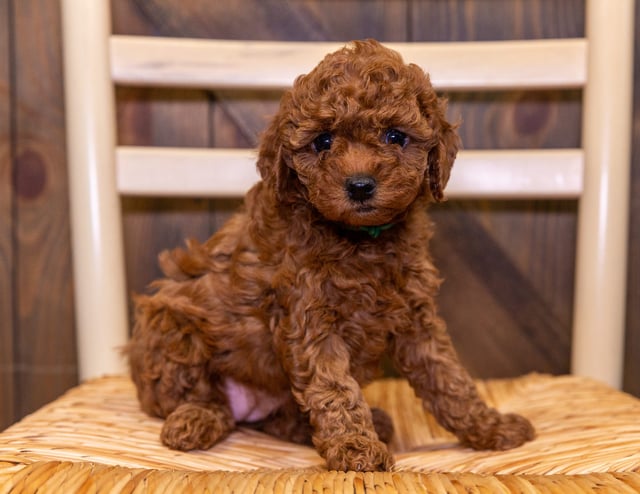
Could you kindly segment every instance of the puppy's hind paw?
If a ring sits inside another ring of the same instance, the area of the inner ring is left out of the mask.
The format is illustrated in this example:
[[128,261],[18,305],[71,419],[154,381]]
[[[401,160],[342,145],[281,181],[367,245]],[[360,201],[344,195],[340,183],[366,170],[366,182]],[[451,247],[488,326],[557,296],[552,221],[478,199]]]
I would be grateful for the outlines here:
[[340,438],[336,438],[335,443],[326,453],[326,457],[327,465],[329,470],[345,471],[360,471],[364,472],[377,471],[386,471],[390,470],[394,463],[393,457],[389,452],[385,444],[378,440],[374,440],[359,434],[350,434]]
[[161,435],[161,441],[167,446],[172,449],[185,451],[197,449],[208,449],[228,435],[236,426],[230,411],[222,406],[215,408],[207,408],[191,403],[186,403],[181,405],[168,415],[162,428]]
[[536,435],[534,428],[528,419],[516,414],[501,415],[501,419],[495,431],[494,442],[492,449],[499,450],[508,450],[520,446],[526,442],[534,439]]
[[536,434],[534,429],[530,422],[525,418],[516,414],[500,414],[494,410],[491,411],[495,414],[491,417],[481,426],[476,426],[472,431],[467,431],[461,439],[462,443],[476,449],[508,450],[520,446],[526,442],[534,439]]

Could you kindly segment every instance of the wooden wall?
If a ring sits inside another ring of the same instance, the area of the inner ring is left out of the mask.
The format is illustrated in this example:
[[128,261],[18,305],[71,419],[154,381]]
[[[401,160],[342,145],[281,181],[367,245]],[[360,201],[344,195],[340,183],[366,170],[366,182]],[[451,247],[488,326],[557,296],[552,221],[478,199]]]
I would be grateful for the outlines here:
[[[0,0],[0,428],[70,387],[76,381],[64,133],[58,0]],[[431,211],[438,230],[432,248],[445,279],[440,304],[464,361],[477,377],[508,376],[533,371],[560,373],[568,371],[569,359],[574,246],[577,205],[571,201],[452,201]],[[438,41],[581,36],[583,32],[584,0],[229,0],[223,3],[206,0],[112,0],[114,29],[118,33],[250,39],[339,40],[368,37],[389,41],[422,40]],[[119,142],[126,144],[210,146],[251,145],[278,103],[278,93],[118,88]],[[573,91],[495,93],[486,97],[468,93],[450,95],[450,117],[463,120],[461,131],[466,148],[501,147],[570,147],[580,145],[580,92]],[[159,250],[179,244],[186,237],[207,238],[235,208],[239,201],[128,199],[123,200],[129,288],[138,292],[158,274],[154,259]],[[640,98],[636,96],[632,189],[633,216],[630,243],[628,336],[625,388],[640,395],[640,255]],[[640,97],[640,41],[636,39],[636,94]]]
[[73,304],[67,187],[60,21],[58,2],[47,0],[1,0],[0,5],[0,160],[0,346],[0,386],[0,423],[5,425],[52,399],[76,382]]
[[3,1],[0,5],[0,427],[13,417],[14,409],[13,354],[13,305],[12,274],[13,256],[12,233],[12,199],[11,176],[12,165],[11,144],[11,86],[9,78],[9,55],[10,57],[8,3]]

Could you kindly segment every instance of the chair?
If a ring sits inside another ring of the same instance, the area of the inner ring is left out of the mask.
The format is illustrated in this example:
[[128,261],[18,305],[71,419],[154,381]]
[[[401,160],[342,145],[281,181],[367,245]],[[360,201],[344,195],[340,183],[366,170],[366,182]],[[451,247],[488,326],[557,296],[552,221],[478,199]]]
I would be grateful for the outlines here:
[[[518,449],[502,453],[475,452],[455,447],[454,440],[425,414],[404,381],[387,380],[374,383],[365,392],[370,403],[385,408],[393,416],[398,432],[393,446],[398,460],[397,472],[383,473],[326,472],[314,450],[286,443],[243,429],[210,451],[185,453],[166,450],[157,440],[160,422],[141,413],[117,348],[128,340],[128,323],[119,199],[120,194],[239,196],[258,179],[251,150],[146,148],[116,146],[113,84],[188,86],[214,88],[283,88],[340,45],[333,43],[286,43],[146,38],[110,35],[109,1],[62,0],[69,161],[80,377],[84,383],[0,434],[0,492],[63,492],[200,491],[329,491],[450,492],[585,492],[592,489],[640,490],[640,401],[616,390],[621,384],[623,351],[630,130],[633,0],[618,0],[614,10],[606,0],[587,0],[586,39],[499,42],[388,44],[430,71],[434,85],[443,90],[523,88],[583,88],[583,148],[566,150],[461,151],[448,191],[449,197],[556,197],[580,199],[572,362],[572,375],[555,377],[534,374],[511,380],[478,382],[479,390],[494,406],[530,416],[538,430],[539,438]],[[491,182],[481,180],[490,168]]]

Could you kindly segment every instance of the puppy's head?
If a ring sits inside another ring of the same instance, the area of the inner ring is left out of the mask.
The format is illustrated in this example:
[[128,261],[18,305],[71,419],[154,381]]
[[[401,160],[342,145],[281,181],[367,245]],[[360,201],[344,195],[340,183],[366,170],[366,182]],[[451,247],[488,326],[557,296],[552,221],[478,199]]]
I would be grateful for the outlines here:
[[406,65],[397,53],[372,40],[356,42],[326,57],[312,72],[297,79],[292,89],[284,94],[279,111],[263,136],[259,156],[258,167],[267,186],[272,187],[281,202],[307,201],[328,220],[356,227],[388,224],[400,217],[421,196],[440,202],[459,146],[459,140],[454,128],[444,117],[446,102],[438,98],[426,74],[415,64]]

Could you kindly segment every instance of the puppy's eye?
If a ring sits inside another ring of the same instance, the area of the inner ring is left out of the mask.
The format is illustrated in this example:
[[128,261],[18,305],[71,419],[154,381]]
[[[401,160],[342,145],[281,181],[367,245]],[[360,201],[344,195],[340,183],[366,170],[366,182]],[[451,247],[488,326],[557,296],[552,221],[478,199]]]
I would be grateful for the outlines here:
[[399,130],[395,129],[388,129],[384,135],[384,142],[387,144],[395,144],[404,147],[407,145],[409,139],[407,135],[403,132]]
[[328,132],[323,132],[317,136],[314,140],[312,144],[314,151],[317,153],[330,149],[333,141],[333,135]]

